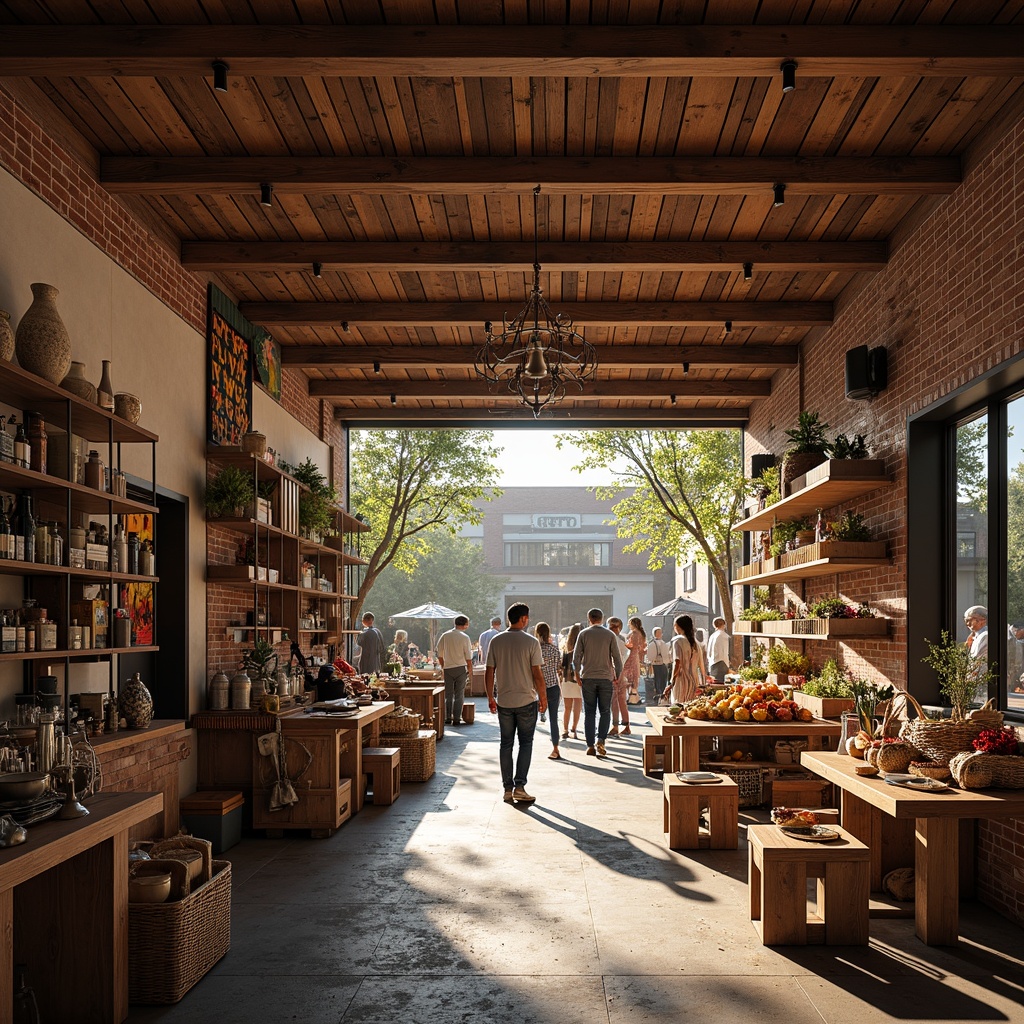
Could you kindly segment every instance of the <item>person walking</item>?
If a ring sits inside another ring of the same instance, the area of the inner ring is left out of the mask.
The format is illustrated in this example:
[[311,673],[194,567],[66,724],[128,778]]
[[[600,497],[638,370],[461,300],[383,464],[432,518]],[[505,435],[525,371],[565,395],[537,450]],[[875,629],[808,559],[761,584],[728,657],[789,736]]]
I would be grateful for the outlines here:
[[562,656],[562,672],[561,693],[564,709],[562,740],[567,740],[571,731],[573,739],[578,739],[578,728],[582,707],[582,690],[573,666],[573,653],[576,641],[582,628],[581,624],[577,622],[572,626],[566,639]]
[[573,667],[576,675],[581,681],[584,706],[584,722],[588,756],[606,756],[605,742],[608,732],[614,680],[621,674],[622,664],[617,638],[614,633],[603,625],[603,609],[593,608],[588,613],[588,626],[580,631],[573,652]]
[[457,726],[461,722],[465,691],[472,674],[472,643],[467,633],[469,621],[465,615],[459,615],[454,618],[454,628],[442,634],[437,640],[436,649],[437,658],[443,670],[445,686],[445,723]]
[[[620,721],[623,726],[628,725],[629,720],[628,716],[627,683],[620,673],[613,681],[612,706],[612,726],[608,733],[609,737],[619,735]],[[607,626],[615,636],[618,646],[620,658],[624,666],[628,658],[629,652],[626,640],[622,635],[623,621],[617,617],[612,617],[607,620]]]
[[357,641],[360,651],[357,667],[360,674],[379,674],[383,672],[385,645],[382,633],[374,625],[375,617],[372,613],[368,612],[362,615],[363,630],[358,636]]
[[[542,670],[546,684],[547,710],[553,749],[548,759],[561,760],[559,749],[559,727],[558,716],[561,694],[559,681],[560,655],[557,645],[552,642],[550,626],[543,621],[536,625],[534,632],[541,646],[542,656]],[[544,720],[543,713],[540,720]]]
[[[500,733],[499,758],[505,802],[532,803],[536,798],[526,792],[538,711],[547,708],[546,684],[542,670],[543,661],[540,643],[526,631],[529,621],[529,607],[516,602],[507,611],[508,628],[494,637],[489,643],[485,677],[485,685],[490,713],[497,713]],[[513,749],[517,738],[519,747],[513,771]],[[503,704],[498,704],[495,698],[495,682]]]
[[648,706],[655,706],[662,697],[669,681],[669,671],[672,660],[671,648],[668,642],[663,639],[661,627],[655,627],[652,632],[652,638],[647,647],[647,659],[653,674],[653,683],[649,678],[645,685],[645,701]]
[[490,628],[482,632],[478,639],[479,663],[485,666],[490,642],[501,630],[501,625],[502,621],[500,617],[496,616],[491,619]]
[[640,664],[646,652],[646,636],[640,617],[634,617],[629,620],[630,632],[624,644],[627,652],[622,671],[616,682],[613,692],[613,719],[616,709],[616,702],[618,702],[618,710],[622,725],[621,734],[626,735],[631,734],[629,711],[630,698],[635,695],[637,703],[639,699],[639,686]]
[[720,685],[724,684],[726,675],[730,668],[731,654],[731,637],[726,631],[726,622],[724,618],[719,616],[713,620],[714,631],[709,638],[707,651],[708,663],[708,673]]
[[671,685],[666,688],[665,696],[670,696],[675,703],[682,703],[695,697],[705,678],[706,654],[703,646],[696,638],[691,616],[681,615],[674,620],[675,635],[672,642],[673,655]]

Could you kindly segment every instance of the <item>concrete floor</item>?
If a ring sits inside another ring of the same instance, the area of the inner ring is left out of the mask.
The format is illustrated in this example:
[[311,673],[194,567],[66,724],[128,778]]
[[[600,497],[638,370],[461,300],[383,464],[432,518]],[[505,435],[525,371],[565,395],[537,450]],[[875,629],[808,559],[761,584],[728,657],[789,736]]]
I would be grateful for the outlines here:
[[564,762],[550,762],[547,726],[539,726],[529,788],[539,799],[527,809],[503,804],[497,760],[497,726],[480,699],[476,724],[449,731],[438,749],[437,775],[427,784],[406,784],[393,807],[367,806],[330,840],[249,838],[226,854],[233,864],[232,949],[176,1007],[132,1007],[130,1022],[275,1022],[395,1024],[605,1024],[694,1021],[713,1024],[915,1021],[1024,1021],[1024,932],[976,903],[963,904],[959,947],[932,950],[915,939],[912,920],[872,920],[870,946],[765,948],[748,920],[744,828],[738,852],[668,852],[661,833],[661,785],[640,773],[643,710],[634,711],[634,736],[609,740],[608,760],[586,757],[583,741],[563,745]]

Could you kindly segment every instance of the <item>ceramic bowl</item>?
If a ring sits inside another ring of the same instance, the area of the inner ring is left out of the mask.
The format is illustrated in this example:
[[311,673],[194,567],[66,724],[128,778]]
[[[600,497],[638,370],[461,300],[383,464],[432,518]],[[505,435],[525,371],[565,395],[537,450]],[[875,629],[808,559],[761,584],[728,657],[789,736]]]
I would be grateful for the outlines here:
[[129,880],[129,901],[136,903],[162,903],[167,901],[171,891],[171,873],[155,873],[137,875]]
[[0,775],[0,801],[8,802],[21,801],[27,802],[38,799],[43,795],[46,789],[48,778],[48,773],[38,772],[30,773],[13,773]]
[[137,423],[141,417],[142,407],[141,399],[129,393],[119,393],[114,396],[114,411],[116,415],[132,423]]

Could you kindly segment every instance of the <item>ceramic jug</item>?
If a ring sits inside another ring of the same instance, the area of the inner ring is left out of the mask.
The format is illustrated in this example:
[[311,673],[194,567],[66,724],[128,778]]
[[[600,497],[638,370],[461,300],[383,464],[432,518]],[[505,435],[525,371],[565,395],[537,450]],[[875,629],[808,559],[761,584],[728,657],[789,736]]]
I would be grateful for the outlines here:
[[30,286],[34,297],[32,303],[21,319],[16,332],[16,352],[18,360],[23,368],[55,384],[59,384],[69,372],[71,364],[71,339],[57,309],[55,300],[59,290],[50,284],[35,283]]
[[151,695],[141,678],[137,671],[126,683],[119,696],[119,710],[129,729],[146,729],[153,719],[153,703]]

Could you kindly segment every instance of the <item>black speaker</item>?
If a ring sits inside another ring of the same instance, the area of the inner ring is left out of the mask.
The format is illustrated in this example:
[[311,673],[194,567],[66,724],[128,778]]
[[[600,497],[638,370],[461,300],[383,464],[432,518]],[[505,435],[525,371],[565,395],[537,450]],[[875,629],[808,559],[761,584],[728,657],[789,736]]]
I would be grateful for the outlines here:
[[757,480],[766,468],[774,466],[776,462],[775,455],[768,453],[766,454],[755,454],[751,456],[751,479]]
[[883,345],[870,350],[866,344],[847,351],[845,359],[845,393],[847,399],[860,400],[872,398],[887,386],[887,351]]

